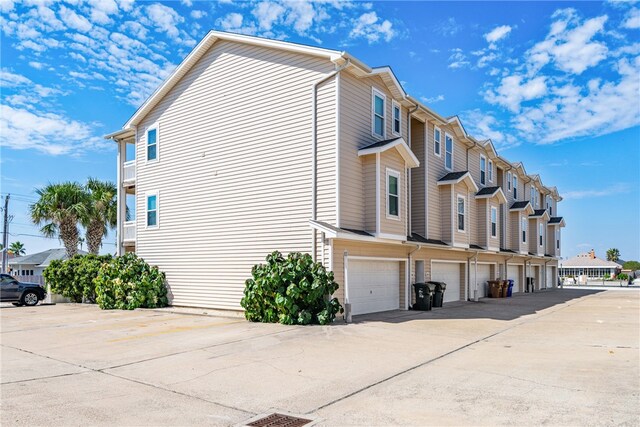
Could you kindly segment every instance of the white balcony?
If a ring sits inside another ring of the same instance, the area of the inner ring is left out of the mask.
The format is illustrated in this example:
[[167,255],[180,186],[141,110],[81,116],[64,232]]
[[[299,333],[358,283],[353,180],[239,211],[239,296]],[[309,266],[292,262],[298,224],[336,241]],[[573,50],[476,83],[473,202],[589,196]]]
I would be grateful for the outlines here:
[[128,186],[135,184],[136,177],[136,173],[135,160],[124,162],[123,167],[123,184]]
[[124,223],[123,228],[123,237],[122,242],[125,244],[133,244],[135,243],[136,233],[136,228],[135,221],[128,221]]

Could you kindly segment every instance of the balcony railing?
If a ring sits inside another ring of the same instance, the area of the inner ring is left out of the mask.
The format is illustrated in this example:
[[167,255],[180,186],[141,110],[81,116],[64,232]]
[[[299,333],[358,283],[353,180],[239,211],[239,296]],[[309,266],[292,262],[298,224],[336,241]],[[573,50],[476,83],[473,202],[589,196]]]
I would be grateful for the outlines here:
[[135,183],[136,177],[136,173],[135,160],[131,160],[133,161],[128,161],[123,164],[123,183],[126,184],[131,184]]
[[123,230],[123,242],[126,243],[130,243],[135,242],[136,230],[136,228],[135,221],[128,221],[124,223]]

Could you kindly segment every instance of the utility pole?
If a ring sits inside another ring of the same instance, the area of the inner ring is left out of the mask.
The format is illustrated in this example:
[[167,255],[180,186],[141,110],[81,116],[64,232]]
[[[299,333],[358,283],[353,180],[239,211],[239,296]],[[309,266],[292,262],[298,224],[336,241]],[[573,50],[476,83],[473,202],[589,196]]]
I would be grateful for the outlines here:
[[8,266],[8,225],[9,221],[8,212],[8,207],[10,196],[10,194],[6,194],[5,199],[3,217],[3,238],[2,261],[2,272],[7,274]]

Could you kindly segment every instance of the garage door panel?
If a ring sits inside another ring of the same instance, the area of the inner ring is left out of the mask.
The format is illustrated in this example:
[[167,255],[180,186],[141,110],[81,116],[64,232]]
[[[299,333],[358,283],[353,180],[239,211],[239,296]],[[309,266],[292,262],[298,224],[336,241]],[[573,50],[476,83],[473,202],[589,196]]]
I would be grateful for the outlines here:
[[400,264],[396,261],[377,261],[349,260],[348,267],[348,276],[349,298],[352,308],[352,314],[354,315],[378,312],[399,309]]
[[520,269],[518,265],[508,265],[507,270],[507,279],[510,279],[514,281],[514,284],[512,292],[520,292]]
[[433,262],[432,265],[431,280],[446,283],[447,287],[444,296],[444,302],[460,301],[460,296],[461,282],[460,271],[461,267],[460,263],[451,263]]
[[[489,281],[491,276],[491,266],[488,264],[477,264],[477,273],[478,295],[479,298],[486,297],[487,293],[487,281]],[[473,296],[473,292],[475,288],[476,281],[475,276],[475,267],[472,263],[470,267],[471,271],[471,277],[470,296]]]

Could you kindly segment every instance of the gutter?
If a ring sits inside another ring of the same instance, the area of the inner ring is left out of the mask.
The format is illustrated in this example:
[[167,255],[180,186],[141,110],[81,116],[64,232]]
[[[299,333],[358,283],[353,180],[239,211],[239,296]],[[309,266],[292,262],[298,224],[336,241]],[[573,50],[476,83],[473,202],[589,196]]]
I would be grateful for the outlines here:
[[[317,220],[317,90],[319,85],[327,81],[335,76],[351,64],[351,60],[347,59],[345,63],[328,75],[319,80],[313,84],[312,95],[312,220]],[[314,229],[312,233],[312,257],[314,262],[317,261],[317,239],[316,230]]]
[[[411,182],[412,170],[410,167],[408,170],[407,194],[408,192],[408,213],[407,218],[408,228],[407,235],[412,235],[412,191]],[[412,145],[411,126],[411,117],[420,107],[416,104],[414,109],[407,112],[407,138],[409,147],[410,149]]]
[[[478,302],[478,293],[477,272],[477,260],[479,252],[480,251],[476,250],[473,256],[467,258],[467,265],[471,259],[474,259],[474,279],[475,277],[474,284],[474,293],[473,300],[474,302]],[[469,282],[470,280],[470,269],[469,271]]]

